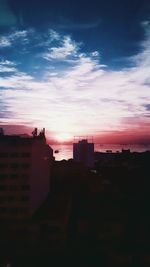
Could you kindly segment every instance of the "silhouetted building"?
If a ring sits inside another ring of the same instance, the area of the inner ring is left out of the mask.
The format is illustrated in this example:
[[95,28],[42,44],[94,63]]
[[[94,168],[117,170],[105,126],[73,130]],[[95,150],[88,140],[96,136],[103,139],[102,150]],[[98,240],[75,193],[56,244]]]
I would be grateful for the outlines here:
[[45,200],[49,192],[50,188],[51,165],[53,160],[53,150],[46,142],[45,134],[44,129],[37,136],[37,130],[34,131],[33,136],[11,135],[0,134],[0,218],[5,220],[22,218],[20,219],[30,218],[33,214],[41,205]]
[[35,234],[39,233],[39,239],[38,241],[43,244],[41,245],[43,246],[48,243],[49,245],[53,245],[53,247],[65,244],[65,243],[67,236],[67,232],[70,214],[71,211],[72,201],[70,194],[61,192],[62,193],[58,192],[57,193],[51,194],[50,193],[48,197],[41,207],[36,212],[33,217],[32,224],[38,232],[34,231]]
[[95,143],[91,142],[89,144],[87,139],[82,139],[81,141],[80,139],[78,143],[73,143],[73,157],[74,161],[78,162],[82,162],[86,168],[93,168],[94,166],[94,144]]
[[122,153],[128,155],[131,153],[130,150],[131,149],[122,149]]

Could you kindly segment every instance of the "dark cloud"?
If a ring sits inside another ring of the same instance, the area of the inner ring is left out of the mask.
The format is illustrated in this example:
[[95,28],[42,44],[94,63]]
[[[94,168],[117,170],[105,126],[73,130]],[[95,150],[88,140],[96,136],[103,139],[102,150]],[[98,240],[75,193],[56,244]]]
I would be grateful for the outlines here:
[[[103,64],[111,65],[113,69],[121,66],[130,64],[123,59],[128,56],[131,56],[139,51],[139,43],[143,38],[143,29],[141,26],[141,22],[149,19],[150,5],[148,0],[95,0],[91,1],[83,0],[78,1],[72,0],[50,0],[42,0],[44,1],[32,0],[29,1],[25,0],[12,0],[10,1],[12,9],[18,20],[18,25],[29,27],[34,27],[41,30],[41,29],[50,27],[68,34],[73,34],[76,40],[83,40],[86,50],[101,50],[103,55],[101,60]],[[89,31],[90,29],[90,37],[89,35]]]
[[150,104],[147,104],[143,106],[147,109],[146,110],[150,111]]

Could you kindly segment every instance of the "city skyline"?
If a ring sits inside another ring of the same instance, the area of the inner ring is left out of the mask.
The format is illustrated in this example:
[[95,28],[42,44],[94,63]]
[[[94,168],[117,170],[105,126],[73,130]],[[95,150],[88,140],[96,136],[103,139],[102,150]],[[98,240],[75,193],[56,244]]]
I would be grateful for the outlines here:
[[61,1],[20,1],[16,0],[12,1],[0,0],[0,126],[8,133],[30,133],[34,127],[41,128],[45,127],[47,138],[52,141],[68,141],[73,140],[73,136],[93,135],[95,141],[136,143],[150,143],[150,80],[149,76],[150,66],[150,6],[149,1],[127,0],[100,1],[96,0],[87,2],[83,0],[79,2],[65,0]]

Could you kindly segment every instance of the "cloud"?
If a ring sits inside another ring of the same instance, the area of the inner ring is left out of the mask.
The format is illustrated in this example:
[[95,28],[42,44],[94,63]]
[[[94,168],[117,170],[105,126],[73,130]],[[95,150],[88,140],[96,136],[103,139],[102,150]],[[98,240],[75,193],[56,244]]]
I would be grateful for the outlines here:
[[16,70],[17,69],[13,67],[9,67],[1,65],[0,66],[0,70],[1,74],[3,72],[15,72]]
[[6,37],[0,37],[0,48],[10,47],[11,45],[11,41]]
[[29,38],[31,35],[32,33],[33,35],[33,31],[31,28],[30,30],[26,31],[28,30],[17,30],[13,32],[13,33],[8,36],[8,37],[11,42],[11,43],[15,42],[19,42],[18,41],[23,43],[24,44],[28,44],[29,40]]
[[[28,89],[30,83],[33,79],[33,77],[26,74],[22,72],[18,72],[18,71],[12,75],[1,77],[0,78],[0,87],[5,89],[9,89],[11,88],[15,90],[16,88],[16,90],[20,89],[18,90],[23,90]],[[8,91],[7,91],[8,93],[10,92]],[[12,93],[13,95],[13,90]]]
[[48,31],[48,38],[49,36],[48,40],[49,38],[51,43],[52,42],[56,40],[56,41],[60,40],[61,37],[59,33],[51,29]]
[[33,29],[23,30],[15,30],[14,28],[13,32],[5,34],[0,36],[0,48],[9,48],[14,46],[14,47],[19,44],[20,44],[20,48],[21,46],[23,50],[25,45],[26,46],[29,45],[32,40],[34,37],[34,31]]
[[96,57],[97,57],[99,56],[99,52],[97,51],[95,51],[91,53],[91,56]]
[[[20,64],[6,58],[1,61],[0,68],[15,68],[14,73],[9,73],[5,76],[0,78],[0,87],[1,110],[1,123],[32,125],[34,126],[45,127],[52,133],[58,136],[62,131],[71,135],[77,135],[92,134],[119,130],[124,132],[128,129],[139,131],[140,125],[145,132],[150,126],[148,122],[150,113],[149,110],[150,92],[148,83],[149,79],[150,68],[148,62],[150,60],[149,45],[149,40],[150,36],[148,32],[142,43],[140,52],[134,57],[127,59],[132,61],[132,67],[118,70],[110,70],[108,66],[101,65],[101,60],[98,51],[85,52],[81,51],[81,46],[70,36],[63,35],[52,30],[48,30],[39,37],[39,33],[34,32],[32,38],[28,31],[17,32],[13,33],[8,36],[12,43],[19,38],[21,44],[26,37],[28,40],[26,47],[30,43],[28,49],[35,45],[35,40],[40,40],[36,47],[40,47],[40,52],[32,49],[32,55],[23,59],[27,61],[29,67],[31,64],[30,60],[33,59],[33,66],[36,67],[37,78],[31,70],[30,74],[20,69]],[[42,43],[42,51],[40,45]],[[3,110],[5,110],[5,117]]]
[[0,60],[0,65],[13,66],[15,66],[17,64],[13,62],[8,60],[2,60],[1,62]]
[[8,60],[3,60],[1,61],[0,62],[0,73],[17,72],[17,69],[13,66],[17,65],[15,63]]
[[27,134],[31,135],[31,134],[33,130],[32,126],[26,126],[21,124],[17,125],[11,124],[13,125],[9,124],[1,124],[1,127],[5,129],[4,132],[6,134],[12,134],[12,132],[16,132],[15,133],[20,135],[21,134]]
[[44,58],[48,60],[54,59],[61,60],[59,59],[63,60],[70,56],[75,56],[77,52],[78,48],[76,43],[72,41],[70,37],[69,36],[65,36],[63,39],[62,43],[61,45],[57,47],[53,47],[49,48],[48,52],[43,55]]

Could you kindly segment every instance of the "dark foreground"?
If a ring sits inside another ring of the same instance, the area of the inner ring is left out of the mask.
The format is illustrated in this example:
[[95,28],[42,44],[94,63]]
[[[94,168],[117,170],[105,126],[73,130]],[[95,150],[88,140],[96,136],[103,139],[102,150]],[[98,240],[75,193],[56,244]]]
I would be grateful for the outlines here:
[[104,154],[99,153],[95,155],[96,158],[94,171],[87,171],[81,166],[74,165],[72,161],[55,162],[53,169],[53,176],[51,188],[51,192],[46,201],[31,220],[23,224],[24,228],[20,230],[10,230],[8,222],[1,222],[0,232],[1,236],[0,241],[0,266],[28,267],[29,266],[80,266],[84,267],[89,266],[150,266],[150,164],[150,153],[128,153],[118,154]]

